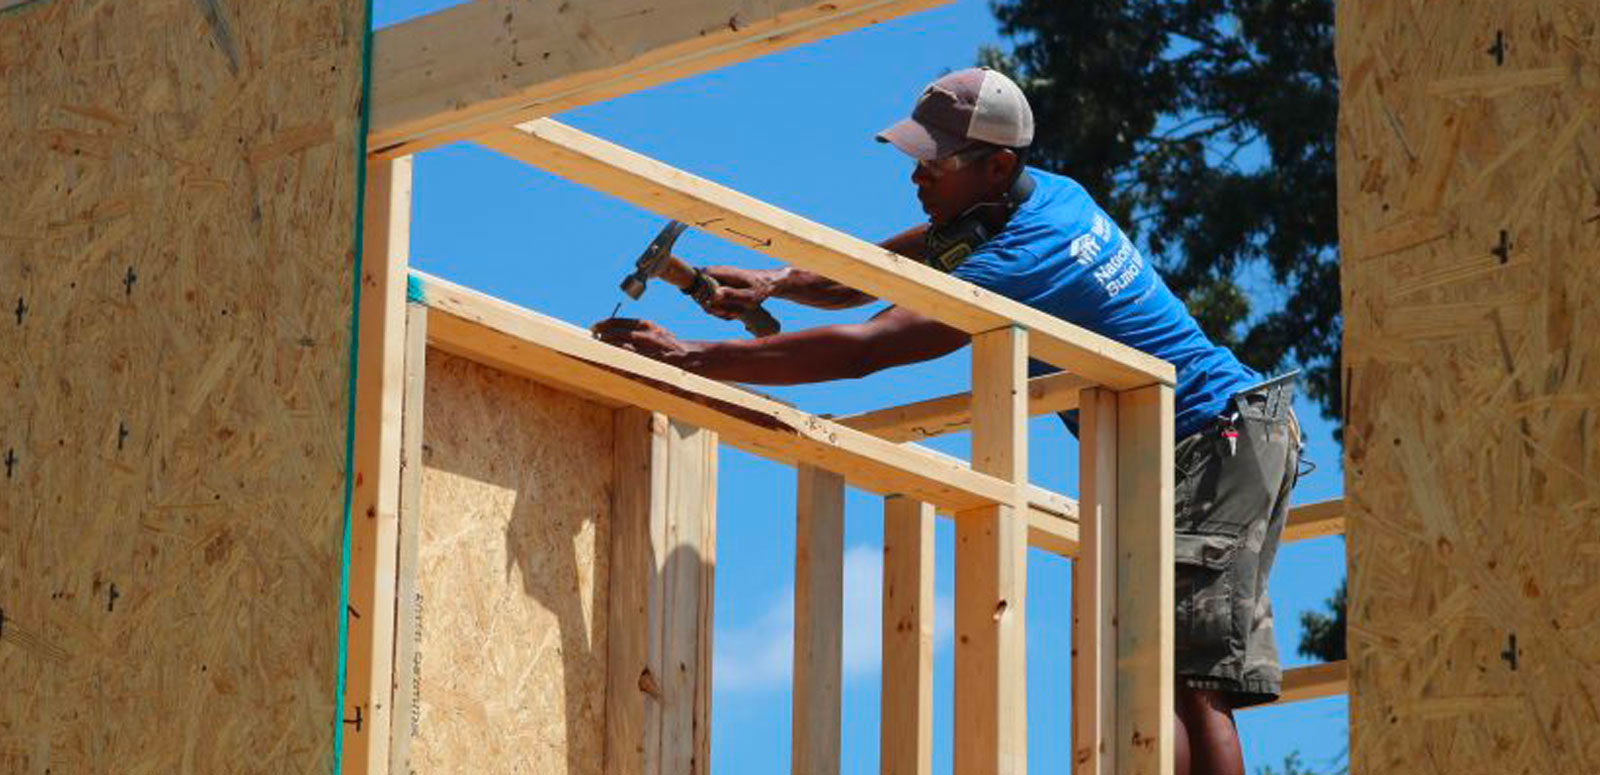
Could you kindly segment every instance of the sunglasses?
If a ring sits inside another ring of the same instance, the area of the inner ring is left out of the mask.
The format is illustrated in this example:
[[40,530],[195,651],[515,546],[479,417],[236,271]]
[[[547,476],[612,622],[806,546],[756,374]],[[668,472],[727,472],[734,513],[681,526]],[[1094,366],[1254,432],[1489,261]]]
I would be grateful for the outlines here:
[[930,178],[936,180],[946,175],[957,171],[970,163],[987,157],[1000,150],[998,146],[986,145],[975,145],[944,157],[930,160],[918,160],[917,168]]

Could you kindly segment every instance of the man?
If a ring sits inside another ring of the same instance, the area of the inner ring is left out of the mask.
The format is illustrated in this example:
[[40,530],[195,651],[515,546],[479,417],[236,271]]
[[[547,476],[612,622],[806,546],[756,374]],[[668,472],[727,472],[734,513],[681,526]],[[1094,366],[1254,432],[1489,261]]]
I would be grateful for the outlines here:
[[[948,74],[926,87],[910,116],[877,136],[917,160],[911,179],[929,222],[883,242],[883,246],[1175,364],[1177,612],[1176,753],[1179,773],[1243,775],[1243,764],[1232,710],[1275,699],[1281,682],[1266,586],[1298,464],[1299,430],[1289,406],[1292,386],[1285,379],[1267,382],[1209,339],[1128,239],[1077,182],[1023,165],[1033,134],[1032,113],[1019,87],[998,72],[975,68]],[[892,307],[863,323],[826,326],[760,339],[685,343],[649,321],[613,319],[596,324],[595,331],[604,340],[711,378],[758,384],[787,384],[860,377],[881,369],[942,356],[968,343],[968,335],[910,310]],[[811,273],[793,269],[755,271],[719,266],[712,271],[725,287],[707,308],[725,318],[772,296],[826,309],[868,304],[872,297]]]

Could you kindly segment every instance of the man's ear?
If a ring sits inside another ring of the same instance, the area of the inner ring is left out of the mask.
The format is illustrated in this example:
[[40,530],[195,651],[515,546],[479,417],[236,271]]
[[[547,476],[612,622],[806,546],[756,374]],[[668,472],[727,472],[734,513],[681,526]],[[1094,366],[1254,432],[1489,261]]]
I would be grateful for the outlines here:
[[1015,151],[1004,148],[989,155],[986,159],[986,174],[992,184],[997,184],[1010,181],[1014,175],[1020,160]]

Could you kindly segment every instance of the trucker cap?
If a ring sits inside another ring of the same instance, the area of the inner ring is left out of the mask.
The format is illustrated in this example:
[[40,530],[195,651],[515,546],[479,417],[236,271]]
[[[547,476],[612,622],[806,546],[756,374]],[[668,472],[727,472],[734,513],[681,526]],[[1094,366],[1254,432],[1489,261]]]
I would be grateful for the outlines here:
[[944,75],[927,86],[920,95],[910,117],[896,123],[876,136],[879,141],[891,143],[905,153],[920,160],[941,158],[978,142],[1013,148],[1028,147],[1033,139],[1033,120],[1031,110],[1020,88],[1005,75],[987,68],[968,68]]

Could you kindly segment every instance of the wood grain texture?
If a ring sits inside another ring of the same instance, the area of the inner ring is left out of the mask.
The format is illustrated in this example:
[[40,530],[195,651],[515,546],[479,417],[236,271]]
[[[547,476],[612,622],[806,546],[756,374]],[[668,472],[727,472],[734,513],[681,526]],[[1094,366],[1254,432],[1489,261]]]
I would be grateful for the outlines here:
[[348,651],[345,705],[365,720],[344,732],[342,765],[346,772],[384,775],[388,772],[395,634],[402,424],[406,376],[406,268],[410,246],[412,159],[368,163],[363,219],[364,232],[358,331],[357,388],[355,399],[348,610],[353,613],[348,626]]
[[0,772],[328,772],[335,756],[341,564],[350,358],[365,3],[355,0],[269,0],[217,3],[211,19],[194,0],[53,0],[8,7],[0,18],[0,407],[0,719]]
[[715,496],[717,443],[715,434],[640,409],[626,408],[615,411],[615,482],[613,497],[605,771],[611,775],[652,775],[705,773],[709,763],[712,591],[715,557]]
[[899,445],[843,427],[750,392],[698,376],[594,339],[587,331],[419,273],[431,310],[429,343],[512,373],[604,396],[620,405],[638,405],[717,432],[724,441],[756,454],[790,464],[808,463],[845,474],[853,485],[885,494],[908,492],[946,508],[959,509],[1014,496],[1014,487],[998,479],[972,471],[960,461],[935,455],[908,445]]
[[416,662],[420,667],[416,736],[410,742],[411,767],[420,772],[602,773],[604,760],[613,439],[613,410],[430,348],[427,355],[416,590],[418,614]]
[[647,771],[675,775],[699,775],[710,768],[712,622],[715,554],[717,434],[687,424],[662,418],[667,446],[667,491],[652,493],[652,501],[662,501],[666,519],[661,522],[661,544],[670,548],[660,567],[661,585],[660,614],[651,620],[653,630],[659,625],[659,670],[662,695],[658,718],[651,725],[660,729],[659,763],[653,770],[647,757]]
[[[840,424],[894,441],[914,441],[969,429],[971,421],[971,393],[952,395],[836,418]],[[1093,384],[1076,374],[1059,372],[1029,379],[1027,387],[1030,416],[1077,409],[1080,390]]]
[[[791,464],[810,462],[831,470],[846,472],[849,484],[882,494],[912,494],[950,513],[978,503],[1013,497],[1012,488],[996,478],[976,473],[962,460],[913,445],[896,445],[733,386],[706,379],[597,341],[580,328],[414,271],[433,312],[429,342],[454,354],[524,377],[545,383],[609,407],[637,405],[716,432],[723,441],[757,455]],[[1076,504],[1070,499],[1034,486],[1025,490],[1032,544],[1057,554],[1070,555],[1077,545]]]
[[614,411],[614,460],[610,559],[612,576],[609,589],[605,761],[606,775],[629,775],[659,770],[660,710],[646,711],[648,706],[662,702],[659,618],[664,597],[660,572],[665,557],[666,513],[665,502],[652,498],[652,493],[667,491],[669,448],[663,416],[631,407]]
[[1600,642],[1592,633],[1600,604],[1600,337],[1600,40],[1600,5],[1572,0],[1454,2],[1444,9],[1390,0],[1361,0],[1340,6],[1336,36],[1341,83],[1338,164],[1345,342],[1345,485],[1349,539],[1349,674],[1353,773],[1418,771],[1568,774],[1600,772]]
[[955,591],[955,629],[953,702],[958,714],[953,739],[954,771],[984,775],[1023,775],[1027,770],[1026,680],[1026,569],[1027,528],[1021,486],[1027,475],[1027,417],[1026,368],[1029,333],[1019,327],[1008,326],[973,337],[972,362],[972,453],[975,468],[1017,484],[1011,501],[956,514]]
[[1175,381],[1171,364],[998,294],[977,287],[928,266],[549,119],[542,119],[492,131],[474,138],[476,142],[505,155],[657,213],[683,221],[720,237],[921,313],[973,335],[1015,324],[1030,329],[1030,355],[1102,385],[1123,389]]
[[1173,392],[1169,386],[1153,386],[1117,395],[1116,622],[1114,754],[1117,775],[1164,775],[1173,771],[1175,604]]
[[884,535],[882,651],[880,710],[880,774],[885,775],[932,775],[932,678],[935,594],[934,589],[935,542],[933,507],[898,495],[884,499]]
[[437,145],[466,138],[485,129],[554,114],[849,31],[940,4],[948,0],[589,0],[581,3],[538,3],[521,0],[476,0],[375,31],[370,151],[389,157],[413,154]]
[[1346,661],[1339,661],[1288,669],[1283,671],[1281,696],[1274,704],[1285,704],[1348,693],[1348,665]]
[[421,689],[422,673],[418,649],[422,610],[417,581],[420,548],[426,358],[427,308],[409,302],[406,306],[406,323],[404,353],[404,389],[401,448],[399,533],[397,543],[395,598],[395,628],[389,752],[390,772],[408,774],[414,772],[410,752],[411,742],[419,732],[421,708],[417,701]]
[[1346,534],[1346,503],[1342,497],[1293,507],[1291,507],[1281,539],[1283,543],[1293,542],[1321,537]]
[[798,468],[794,616],[792,747],[792,774],[797,775],[837,775],[840,771],[844,604],[844,478],[839,474],[804,465]]
[[1100,387],[1083,390],[1080,399],[1079,487],[1081,492],[1079,519],[1081,541],[1072,576],[1072,752],[1072,775],[1110,775],[1115,772],[1116,737],[1117,579],[1117,395]]

